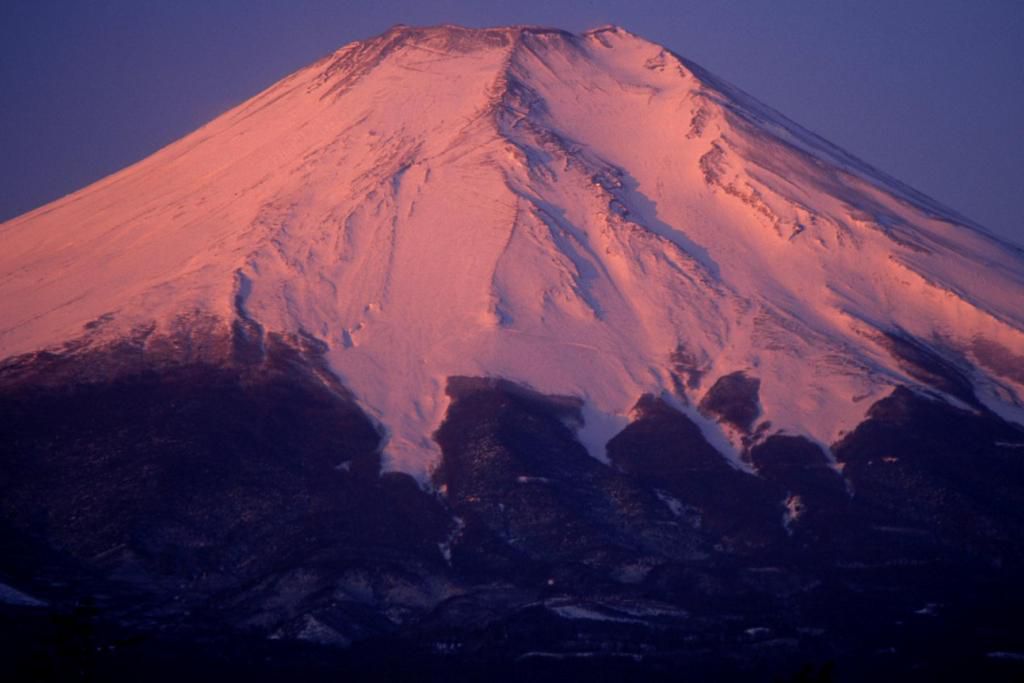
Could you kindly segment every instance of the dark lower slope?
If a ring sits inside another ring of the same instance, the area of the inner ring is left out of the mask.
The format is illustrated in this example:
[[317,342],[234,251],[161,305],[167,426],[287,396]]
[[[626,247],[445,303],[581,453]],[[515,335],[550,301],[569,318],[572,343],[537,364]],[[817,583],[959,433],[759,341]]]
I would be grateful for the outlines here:
[[402,474],[380,474],[378,431],[322,365],[315,340],[254,335],[239,329],[205,345],[140,337],[113,349],[15,359],[0,370],[0,582],[45,601],[47,606],[0,605],[5,660],[32,667],[37,677],[59,679],[82,667],[103,680],[195,676],[331,679],[340,673],[368,677],[506,680],[579,676],[611,681],[634,675],[670,680],[768,679],[832,662],[835,680],[1018,676],[1021,666],[1007,654],[1024,652],[1021,587],[1024,481],[1020,431],[988,413],[963,411],[903,389],[874,406],[867,421],[832,448],[839,468],[819,446],[799,437],[772,435],[748,450],[756,475],[735,469],[705,440],[698,426],[659,398],[643,397],[634,422],[609,444],[607,465],[592,459],[574,436],[581,419],[578,400],[541,395],[503,380],[452,378],[448,416],[435,437],[444,452],[430,493]]
[[866,421],[832,448],[854,495],[853,499],[867,526],[886,535],[889,540],[875,549],[878,561],[937,561],[983,567],[1020,566],[1024,557],[1024,451],[1024,431],[989,413],[962,410],[900,388],[873,406]]
[[661,498],[680,516],[689,519],[692,525],[708,534],[713,543],[742,555],[760,553],[780,543],[786,534],[782,524],[784,491],[770,481],[736,469],[707,441],[695,423],[660,399],[644,395],[633,410],[637,418],[608,444],[608,455],[614,466],[660,494]]
[[[325,384],[316,373],[316,355],[280,339],[271,339],[258,362],[242,364],[172,363],[159,359],[133,366],[107,382],[85,381],[49,386],[42,382],[16,382],[0,394],[0,509],[8,535],[17,533],[16,552],[6,555],[3,570],[9,579],[30,590],[48,594],[44,559],[55,552],[65,567],[77,572],[68,597],[97,593],[100,607],[142,625],[186,622],[208,627],[253,628],[268,635],[290,636],[316,626],[320,618],[336,628],[325,630],[338,642],[393,630],[393,624],[381,615],[385,607],[400,611],[402,603],[382,596],[440,572],[444,562],[437,545],[447,534],[450,520],[439,503],[405,474],[380,475],[379,436],[374,426],[342,389]],[[359,599],[349,600],[339,584],[350,580]],[[436,601],[436,596],[409,596],[408,600]]]
[[648,570],[647,558],[671,557],[683,561],[698,561],[706,555],[708,546],[687,521],[674,514],[652,489],[592,458],[575,438],[575,427],[582,425],[578,401],[539,395],[502,380],[452,378],[447,389],[453,401],[445,422],[436,435],[444,456],[434,478],[463,527],[455,539],[453,560],[459,568],[501,571],[503,556],[537,566],[537,586],[561,586],[566,573],[577,591],[591,582],[631,583]]

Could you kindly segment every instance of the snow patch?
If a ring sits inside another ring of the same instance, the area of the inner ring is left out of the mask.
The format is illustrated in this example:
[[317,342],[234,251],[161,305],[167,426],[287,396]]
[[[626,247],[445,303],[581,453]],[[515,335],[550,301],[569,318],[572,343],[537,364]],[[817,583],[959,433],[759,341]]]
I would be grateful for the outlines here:
[[787,497],[784,503],[785,509],[783,514],[782,525],[788,534],[793,534],[792,526],[803,514],[806,509],[801,496],[793,494]]
[[446,563],[450,566],[452,558],[452,549],[454,544],[460,537],[465,528],[465,523],[464,519],[458,516],[453,516],[453,520],[454,524],[452,529],[444,541],[438,543],[439,550]]
[[33,597],[6,584],[0,583],[0,603],[11,605],[30,607],[42,607],[47,605],[46,602]]
[[645,620],[622,616],[604,611],[591,606],[586,606],[566,601],[553,600],[545,603],[545,607],[553,613],[564,619],[575,620],[601,621],[606,622],[636,624],[647,624]]
[[985,654],[987,658],[992,659],[1024,662],[1024,652],[994,651]]
[[629,425],[629,416],[601,412],[589,403],[584,403],[582,410],[584,423],[577,431],[577,437],[591,456],[603,463],[610,464],[606,449],[608,442]]

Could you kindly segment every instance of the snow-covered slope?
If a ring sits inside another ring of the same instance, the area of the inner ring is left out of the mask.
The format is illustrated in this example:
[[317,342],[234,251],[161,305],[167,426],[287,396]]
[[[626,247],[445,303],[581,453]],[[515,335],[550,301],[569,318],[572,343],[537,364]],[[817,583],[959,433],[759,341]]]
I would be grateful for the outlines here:
[[[395,28],[382,36],[350,45],[294,74],[144,161],[0,227],[0,358],[59,346],[86,333],[98,344],[146,325],[169,331],[186,314],[209,313],[228,325],[239,316],[266,332],[302,332],[326,342],[329,365],[386,432],[389,466],[423,476],[436,462],[433,435],[446,411],[445,380],[453,375],[502,376],[549,394],[575,395],[585,400],[582,438],[597,458],[643,393],[663,394],[690,413],[721,376],[740,371],[759,380],[761,434],[782,430],[831,444],[896,384],[925,387],[925,372],[901,349],[909,345],[967,377],[980,401],[1004,416],[1024,423],[1024,256],[971,223],[849,156],[685,60],[620,28],[608,27],[579,35],[539,28]],[[704,418],[709,437],[739,446],[745,435]]]

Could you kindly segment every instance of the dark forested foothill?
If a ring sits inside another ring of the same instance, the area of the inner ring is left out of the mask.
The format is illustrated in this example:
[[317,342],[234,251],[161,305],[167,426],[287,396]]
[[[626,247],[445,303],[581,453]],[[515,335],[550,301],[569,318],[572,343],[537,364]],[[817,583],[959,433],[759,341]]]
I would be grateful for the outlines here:
[[[740,465],[716,450],[693,420],[657,396],[642,396],[630,424],[608,444],[606,463],[592,457],[576,438],[583,417],[578,399],[545,395],[501,379],[450,377],[448,415],[435,436],[443,455],[427,486],[399,473],[381,472],[381,433],[336,380],[325,381],[318,347],[312,340],[275,338],[265,345],[223,344],[228,361],[182,361],[180,355],[111,348],[78,366],[55,357],[23,358],[5,367],[0,395],[0,589],[7,591],[0,615],[9,659],[44,681],[82,670],[106,680],[129,680],[158,665],[168,680],[198,671],[271,680],[295,670],[315,681],[343,671],[363,676],[554,679],[567,672],[671,680],[682,667],[697,677],[802,680],[808,672],[850,682],[880,672],[909,676],[970,672],[996,678],[1014,673],[1012,653],[1024,650],[1018,622],[1024,515],[1010,503],[1024,494],[1020,430],[985,411],[968,411],[903,388],[875,404],[866,421],[828,450],[802,437],[774,434],[755,442]],[[751,393],[714,391],[716,411],[734,402],[750,408]]]

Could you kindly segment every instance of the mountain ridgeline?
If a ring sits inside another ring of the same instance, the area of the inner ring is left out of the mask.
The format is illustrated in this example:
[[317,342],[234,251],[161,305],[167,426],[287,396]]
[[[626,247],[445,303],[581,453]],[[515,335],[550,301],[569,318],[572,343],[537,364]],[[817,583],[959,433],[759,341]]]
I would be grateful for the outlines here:
[[843,680],[1021,676],[1024,519],[1024,254],[957,214],[854,158],[669,50],[613,26],[576,35],[548,28],[398,28],[339,49],[141,162],[0,228],[0,622],[13,659],[45,680],[83,671],[105,679],[206,674],[272,680],[299,671],[312,680],[349,673],[396,678],[593,678]]

